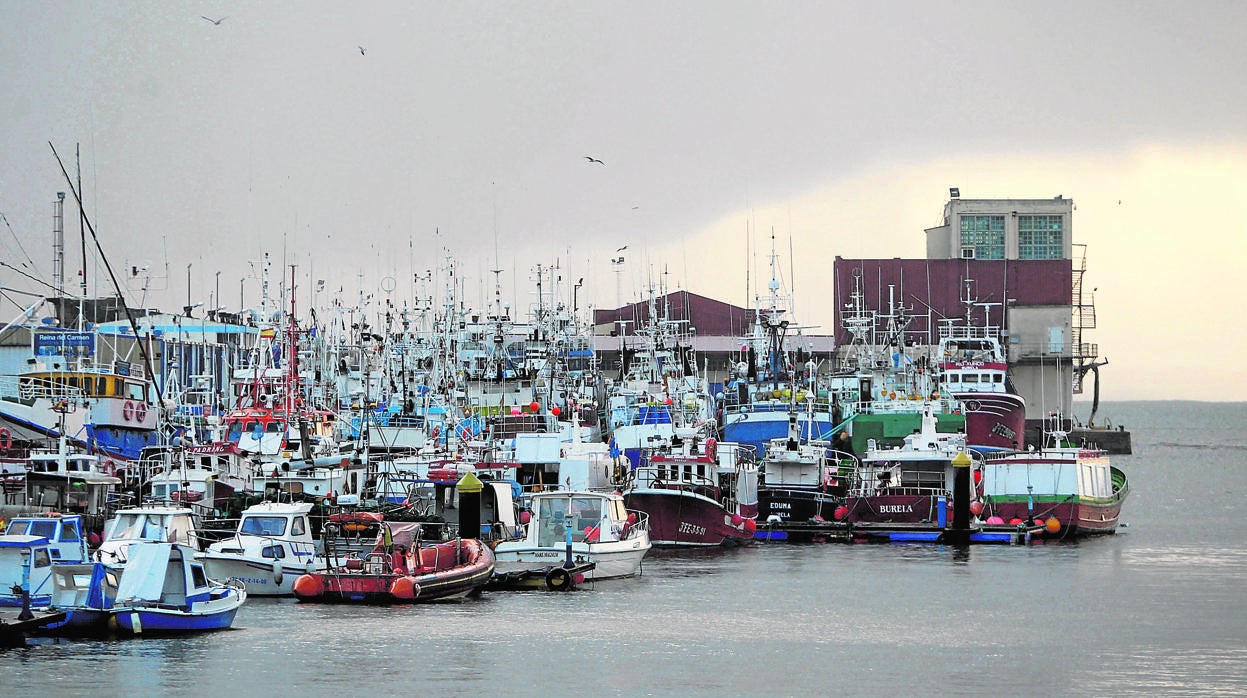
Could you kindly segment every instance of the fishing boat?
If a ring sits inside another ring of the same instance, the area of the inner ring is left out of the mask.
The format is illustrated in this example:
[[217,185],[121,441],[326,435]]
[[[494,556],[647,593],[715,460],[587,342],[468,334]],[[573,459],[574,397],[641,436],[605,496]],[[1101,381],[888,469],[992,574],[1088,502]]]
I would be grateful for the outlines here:
[[760,466],[761,478],[759,489],[759,520],[772,529],[782,529],[791,524],[803,525],[812,522],[831,521],[838,507],[843,505],[852,470],[853,459],[851,454],[837,451],[830,440],[811,438],[801,433],[796,411],[790,411],[789,416],[788,437],[770,440]]
[[0,607],[18,607],[45,606],[49,603],[51,594],[51,575],[52,561],[49,540],[42,536],[23,534],[0,534]]
[[256,596],[287,596],[293,594],[293,583],[298,576],[314,569],[316,549],[309,517],[313,503],[299,503],[263,502],[247,508],[242,513],[235,535],[231,538],[213,543],[199,557],[210,577],[221,579],[235,578],[243,583],[249,595]]
[[157,428],[158,408],[149,397],[152,386],[139,365],[119,361],[101,367],[86,359],[63,358],[60,353],[93,352],[97,338],[96,333],[41,329],[33,332],[36,352],[28,369],[16,374],[0,376],[0,426],[4,431],[0,437],[6,442],[16,439],[28,441],[66,439],[71,447],[96,452],[120,461],[138,459],[143,448],[157,444],[160,438]]
[[625,506],[648,514],[651,544],[660,547],[702,547],[739,545],[752,541],[758,514],[758,471],[752,460],[736,458],[737,450],[729,449],[721,455],[714,437],[702,439],[695,434],[685,434],[676,443],[678,451],[648,453],[635,470],[623,492]]
[[184,506],[174,506],[157,504],[134,507],[118,510],[113,518],[106,522],[103,534],[103,540],[92,556],[95,561],[126,566],[129,556],[128,549],[134,543],[152,542],[179,543],[197,551],[202,547],[200,532],[202,526],[200,516],[191,508]]
[[333,541],[327,537],[325,541],[326,554],[330,561],[329,568],[301,575],[294,581],[293,590],[298,600],[308,602],[349,602],[383,604],[418,603],[471,595],[480,591],[492,578],[495,562],[493,551],[480,540],[460,538],[446,542],[425,545],[420,542],[421,525],[417,523],[386,522],[372,549],[362,557],[344,557],[336,553]]
[[994,328],[956,326],[943,328],[938,351],[940,379],[944,387],[961,405],[964,413],[967,445],[979,452],[1012,451],[1022,447],[1025,433],[1025,400],[1016,390],[1009,375],[1006,357]]
[[991,523],[1042,523],[1045,536],[1073,537],[1116,533],[1122,505],[1129,494],[1128,479],[1123,471],[1111,465],[1109,455],[1100,449],[1069,444],[1065,432],[1053,429],[1048,432],[1043,448],[1016,452],[1002,452],[989,455],[984,464],[982,482],[983,495],[982,514]]
[[61,636],[88,636],[112,633],[110,623],[122,572],[122,567],[99,562],[54,565],[52,572],[52,591],[48,610],[62,612],[64,617],[48,624],[39,633]]
[[536,567],[570,563],[577,566],[594,564],[585,574],[587,580],[634,576],[640,573],[642,559],[651,549],[648,514],[627,508],[622,494],[579,490],[554,490],[531,494],[529,507],[520,517],[521,538],[499,542],[494,549],[499,574],[524,572]]
[[798,414],[800,432],[816,439],[826,439],[835,434],[838,425],[827,388],[818,381],[818,364],[798,342],[794,352],[787,347],[790,331],[801,331],[790,319],[791,298],[781,294],[776,254],[772,250],[771,261],[770,299],[765,303],[759,303],[753,323],[732,376],[726,381],[717,401],[717,419],[722,431],[722,440],[750,446],[761,459],[772,439],[784,439],[788,429],[788,414],[793,401],[804,406]]
[[[964,434],[949,434],[938,432],[933,406],[927,405],[922,414],[922,427],[907,437],[900,447],[887,447],[871,444],[861,457],[845,500],[844,509],[835,511],[835,518],[855,524],[922,524],[944,528],[952,519],[955,475],[963,460],[977,471],[982,469],[982,456],[967,449]],[[981,471],[974,479],[981,480]]]
[[195,549],[179,543],[141,542],[132,544],[127,551],[128,559],[118,587],[116,600],[112,608],[112,619],[119,631],[137,634],[188,632],[226,629],[232,625],[238,609],[246,600],[248,594],[238,581],[217,582],[210,579],[201,563],[195,561]]

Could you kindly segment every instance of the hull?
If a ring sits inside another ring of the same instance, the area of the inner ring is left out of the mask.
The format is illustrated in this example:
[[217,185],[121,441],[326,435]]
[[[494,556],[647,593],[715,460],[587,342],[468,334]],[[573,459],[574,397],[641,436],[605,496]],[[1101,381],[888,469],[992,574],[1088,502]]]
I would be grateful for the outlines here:
[[818,518],[829,521],[833,519],[836,508],[843,503],[843,497],[812,488],[780,487],[764,487],[759,489],[759,520],[769,522],[806,522]]
[[[385,604],[425,602],[471,595],[485,586],[492,578],[495,568],[495,556],[487,546],[475,539],[462,540],[462,557],[457,558],[458,564],[448,569],[423,571],[418,569],[408,573],[390,568],[376,572],[350,569],[339,569],[307,573],[297,578],[293,585],[294,594],[302,601],[315,602]],[[443,553],[456,551],[456,544],[452,542],[421,548],[421,557],[428,566],[439,551]]]
[[[787,407],[785,403],[782,410],[761,412],[755,411],[737,413],[729,416],[723,427],[723,440],[753,447],[758,458],[764,457],[767,442],[773,439],[787,437],[789,427]],[[829,414],[815,413],[812,420],[805,413],[798,413],[798,430],[803,437],[808,434],[811,439],[831,438],[835,426]]]
[[628,492],[624,496],[625,506],[645,512],[649,515],[649,537],[652,545],[667,547],[708,547],[741,544],[752,540],[752,535],[745,530],[743,521],[738,525],[732,525],[733,517],[721,504],[709,498],[678,490],[647,489]]
[[221,630],[231,627],[241,601],[229,608],[217,611],[199,613],[160,609],[127,609],[113,612],[113,616],[119,629],[136,634],[143,634],[156,632],[169,633]]
[[[872,438],[879,446],[892,447],[901,447],[905,438],[921,428],[922,418],[922,411],[865,412],[854,416],[851,425],[851,442],[854,453],[861,454],[868,450],[869,442]],[[944,412],[935,413],[937,432],[953,434],[966,429],[968,416]],[[922,403],[914,403],[920,407]]]
[[1043,521],[1054,517],[1060,524],[1060,528],[1050,536],[1056,537],[1081,536],[1116,533],[1122,502],[1118,500],[1106,502],[1092,501],[1069,501],[1070,498],[1034,497],[1029,502],[1025,496],[1011,501],[994,496],[989,501],[984,514],[999,516],[1007,523],[1017,519],[1024,522]]
[[[634,576],[640,573],[642,559],[649,549],[650,545],[641,546],[638,541],[626,541],[634,547],[589,551],[584,544],[573,544],[573,563],[578,565],[592,562],[597,566],[585,573],[585,579],[604,579]],[[553,548],[517,548],[496,550],[497,562],[496,570],[501,574],[526,571],[536,567],[562,564],[566,557],[565,547]]]
[[203,563],[209,577],[216,579],[236,579],[243,583],[248,595],[259,596],[292,596],[294,582],[299,576],[308,572],[312,563],[275,565],[270,561],[253,560],[223,555],[202,554],[198,557]]
[[1025,404],[1021,397],[1009,393],[961,392],[953,394],[962,403],[965,414],[967,446],[980,451],[1016,450],[1023,447],[1025,431]]
[[852,523],[901,523],[905,524],[936,523],[939,518],[939,505],[942,500],[946,502],[946,521],[952,522],[952,511],[951,500],[944,497],[930,494],[889,494],[883,495],[848,497],[845,502],[847,512],[845,519]]

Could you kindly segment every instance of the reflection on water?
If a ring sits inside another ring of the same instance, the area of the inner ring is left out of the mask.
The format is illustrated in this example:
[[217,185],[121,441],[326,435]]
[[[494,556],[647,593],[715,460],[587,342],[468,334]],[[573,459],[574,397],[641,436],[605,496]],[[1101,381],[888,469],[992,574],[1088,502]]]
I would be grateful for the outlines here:
[[[82,641],[37,640],[28,648],[0,652],[6,695],[248,695],[382,693],[548,695],[552,690],[634,695],[780,695],[973,693],[991,695],[1241,693],[1247,683],[1247,615],[1242,610],[1241,580],[1247,571],[1247,525],[1239,512],[1247,475],[1234,447],[1198,451],[1154,443],[1183,441],[1169,431],[1170,408],[1129,405],[1113,415],[1135,433],[1136,456],[1113,458],[1130,475],[1133,491],[1122,516],[1132,525],[1116,536],[1069,544],[970,547],[762,543],[737,550],[654,551],[639,578],[601,581],[573,592],[485,593],[481,598],[427,605],[360,607],[253,598],[240,610],[235,630],[193,637]],[[1212,434],[1220,445],[1243,444],[1240,429]],[[1217,406],[1183,407],[1182,419],[1195,420]]]

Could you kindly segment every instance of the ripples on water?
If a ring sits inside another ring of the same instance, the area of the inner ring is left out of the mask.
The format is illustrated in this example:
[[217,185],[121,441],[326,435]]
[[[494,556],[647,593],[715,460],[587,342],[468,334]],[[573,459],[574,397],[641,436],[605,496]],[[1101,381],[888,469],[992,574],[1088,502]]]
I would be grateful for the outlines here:
[[[1247,465],[1239,458],[1246,407],[1196,403],[1109,403],[1107,411],[1134,433],[1135,456],[1113,458],[1132,478],[1120,535],[1074,544],[972,548],[967,551],[920,545],[760,544],[744,549],[687,554],[659,553],[647,558],[641,578],[602,582],[574,593],[487,593],[477,600],[385,608],[297,604],[288,600],[251,599],[240,611],[234,631],[182,638],[87,641],[36,640],[30,647],[0,652],[6,695],[181,695],[236,696],[380,694],[545,696],[556,692],[610,695],[721,695],[800,696],[843,694],[1081,695],[1236,694],[1247,692],[1247,617],[1241,580],[1247,575],[1247,549],[1241,503],[1247,488]],[[1194,437],[1182,424],[1206,424],[1211,450],[1182,446]]]

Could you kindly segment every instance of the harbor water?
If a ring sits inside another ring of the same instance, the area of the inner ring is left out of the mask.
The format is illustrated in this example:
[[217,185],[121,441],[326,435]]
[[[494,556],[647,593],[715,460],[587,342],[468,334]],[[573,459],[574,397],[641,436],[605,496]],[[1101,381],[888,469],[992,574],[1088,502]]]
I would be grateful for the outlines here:
[[955,549],[943,546],[760,543],[746,548],[693,554],[651,553],[640,578],[601,582],[574,592],[487,592],[479,598],[439,604],[385,607],[332,606],[253,598],[240,610],[233,630],[187,637],[87,641],[34,639],[26,647],[0,651],[5,695],[196,696],[355,695],[674,695],[683,696],[948,695],[1037,696],[1070,695],[1247,694],[1247,506],[1247,403],[1122,402],[1102,404],[1100,414],[1134,433],[1134,455],[1112,457],[1131,479],[1119,534],[1076,543]]

